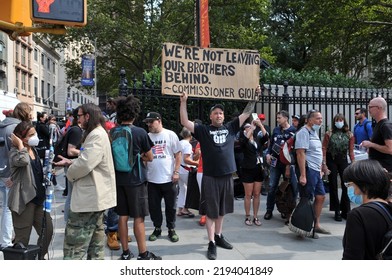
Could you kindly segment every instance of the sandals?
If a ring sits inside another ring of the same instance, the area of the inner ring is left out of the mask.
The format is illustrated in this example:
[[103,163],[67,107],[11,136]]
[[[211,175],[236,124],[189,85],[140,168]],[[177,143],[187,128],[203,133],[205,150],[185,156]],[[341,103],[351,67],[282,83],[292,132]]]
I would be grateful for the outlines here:
[[258,226],[261,226],[262,224],[260,220],[256,217],[253,219],[253,223]]
[[250,219],[250,216],[246,216],[245,223],[246,225],[251,226],[252,226],[253,223],[252,222]]
[[187,212],[179,212],[178,211],[177,216],[186,216],[190,218],[196,217],[194,216],[196,215],[189,211]]

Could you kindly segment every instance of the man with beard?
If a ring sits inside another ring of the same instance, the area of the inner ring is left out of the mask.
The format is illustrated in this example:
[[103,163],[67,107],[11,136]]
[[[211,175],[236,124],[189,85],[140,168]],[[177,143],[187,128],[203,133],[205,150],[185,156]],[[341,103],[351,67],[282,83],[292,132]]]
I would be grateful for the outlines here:
[[105,237],[103,220],[104,218],[104,211],[109,208],[116,206],[116,192],[115,173],[110,143],[108,135],[105,129],[105,120],[99,107],[92,103],[81,105],[78,112],[78,118],[81,126],[85,131],[82,141],[82,144],[78,158],[72,160],[64,158],[55,165],[68,166],[67,177],[73,185],[71,204],[65,231],[64,246],[63,250],[64,254],[64,259],[82,259],[87,255],[87,259],[104,259],[104,247]]
[[357,108],[355,111],[355,118],[357,122],[354,127],[354,130],[355,144],[359,145],[360,144],[365,140],[369,140],[372,138],[373,132],[372,123],[371,121],[367,119],[367,109],[365,108]]

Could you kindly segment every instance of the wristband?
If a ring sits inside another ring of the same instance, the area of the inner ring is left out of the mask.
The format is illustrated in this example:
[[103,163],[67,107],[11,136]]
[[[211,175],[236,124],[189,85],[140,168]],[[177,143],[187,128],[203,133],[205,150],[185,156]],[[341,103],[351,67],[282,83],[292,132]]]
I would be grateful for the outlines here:
[[179,172],[177,171],[172,172],[175,174],[179,174]]

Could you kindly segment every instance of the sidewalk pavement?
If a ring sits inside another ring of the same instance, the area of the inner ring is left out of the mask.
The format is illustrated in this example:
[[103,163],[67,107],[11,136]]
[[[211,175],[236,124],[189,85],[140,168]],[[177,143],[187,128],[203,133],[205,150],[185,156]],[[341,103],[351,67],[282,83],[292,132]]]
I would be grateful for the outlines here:
[[[332,235],[325,235],[319,234],[320,239],[302,238],[298,237],[288,229],[276,208],[272,220],[264,220],[263,216],[265,212],[266,196],[261,196],[259,216],[262,223],[260,227],[255,225],[249,226],[245,225],[244,204],[242,199],[235,200],[234,213],[224,216],[223,234],[235,247],[231,250],[226,250],[218,247],[217,252],[218,260],[340,260],[342,256],[342,239],[346,222],[336,222],[333,218],[333,212],[328,211],[329,207],[329,197],[327,193],[321,217],[321,226],[330,231]],[[161,257],[165,260],[207,260],[206,255],[208,242],[206,229],[198,224],[200,215],[196,215],[194,218],[184,217],[177,217],[176,226],[176,231],[179,236],[179,242],[173,243],[168,239],[165,223],[162,228],[162,236],[153,242],[147,240],[153,230],[153,226],[150,218],[146,216],[146,236],[148,250]],[[56,191],[51,213],[54,225],[54,237],[49,249],[49,260],[60,260],[64,257],[62,252],[65,226],[63,214],[65,199],[62,195],[62,191]],[[118,260],[123,250],[112,251],[105,245],[105,260]],[[129,233],[132,237],[130,249],[137,257],[137,248],[133,230],[132,218],[129,222]],[[35,244],[37,237],[34,228],[29,244]],[[64,184],[63,174],[58,174],[58,183]],[[0,252],[0,260],[3,260],[3,256]],[[196,214],[197,210],[191,210]]]

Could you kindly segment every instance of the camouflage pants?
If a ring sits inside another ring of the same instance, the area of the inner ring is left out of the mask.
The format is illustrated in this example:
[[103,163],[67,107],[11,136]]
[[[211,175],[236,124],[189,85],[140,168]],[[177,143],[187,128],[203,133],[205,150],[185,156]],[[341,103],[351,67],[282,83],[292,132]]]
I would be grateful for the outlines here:
[[104,249],[105,239],[103,219],[104,217],[104,211],[94,212],[87,212],[77,213],[70,211],[65,231],[64,246],[63,251],[65,260],[83,260],[87,254],[87,260],[104,260]]

